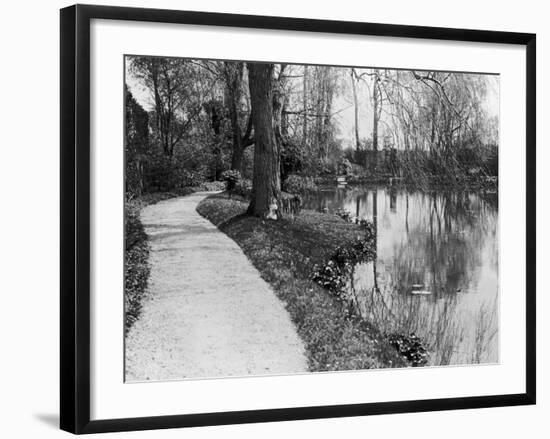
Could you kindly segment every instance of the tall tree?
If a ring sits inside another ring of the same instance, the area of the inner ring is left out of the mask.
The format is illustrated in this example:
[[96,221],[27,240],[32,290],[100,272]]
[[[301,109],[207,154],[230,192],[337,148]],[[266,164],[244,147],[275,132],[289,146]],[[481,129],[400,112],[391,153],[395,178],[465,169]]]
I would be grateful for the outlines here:
[[376,169],[378,157],[377,158],[378,148],[378,128],[380,117],[381,98],[380,93],[380,88],[379,84],[380,80],[379,71],[375,68],[373,78],[373,120],[372,143],[374,155],[374,169]]
[[165,154],[170,157],[172,156],[176,145],[182,140],[184,136],[191,128],[193,123],[200,113],[202,106],[197,88],[200,83],[200,77],[197,73],[195,67],[187,60],[175,58],[136,57],[132,59],[131,69],[135,75],[143,80],[145,84],[151,91],[155,107],[155,132]]
[[233,149],[231,163],[231,168],[242,173],[244,152],[246,148],[254,143],[251,136],[252,130],[252,118],[250,113],[246,126],[243,131],[242,122],[242,115],[241,104],[243,97],[244,91],[243,87],[244,63],[240,62],[223,62],[222,73],[225,82],[229,113],[232,130],[232,137]]
[[354,124],[355,142],[356,150],[360,149],[359,123],[359,108],[357,92],[356,86],[357,76],[354,68],[350,70],[352,90],[354,105]]
[[143,169],[145,153],[147,149],[149,140],[148,123],[148,114],[137,102],[125,85],[125,106],[126,116],[125,145],[126,173],[126,193],[134,195],[141,195],[144,189]]
[[308,108],[308,67],[309,66],[305,65],[303,75],[303,111],[302,134],[302,145],[304,150],[307,150],[308,121],[308,114],[307,116]]
[[248,67],[249,73],[249,84],[252,115],[255,137],[253,185],[251,201],[247,213],[267,219],[280,219],[281,212],[280,153],[274,127],[273,88],[273,81],[274,65],[263,63],[250,63]]

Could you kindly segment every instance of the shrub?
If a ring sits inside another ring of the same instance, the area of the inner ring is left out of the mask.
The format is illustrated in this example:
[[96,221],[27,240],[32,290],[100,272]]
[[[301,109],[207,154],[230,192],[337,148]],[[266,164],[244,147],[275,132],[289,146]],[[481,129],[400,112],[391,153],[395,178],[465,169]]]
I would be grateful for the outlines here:
[[349,222],[353,222],[354,217],[352,213],[346,209],[340,208],[333,213],[343,219],[344,221]]
[[413,367],[426,365],[428,358],[428,353],[423,345],[423,340],[414,334],[392,333],[388,338],[390,345],[394,347],[402,357],[412,364]]
[[352,165],[350,161],[346,158],[345,158],[339,163],[338,170],[339,174],[347,175],[351,173],[352,169]]
[[346,266],[353,266],[360,263],[372,260],[375,256],[373,241],[370,235],[364,239],[360,238],[356,238],[355,240],[348,244],[338,247],[331,259],[339,265],[343,267]]
[[239,195],[245,198],[249,198],[251,194],[252,190],[252,181],[249,179],[244,178],[237,181],[234,188],[230,191],[234,194]]
[[359,263],[371,261],[376,257],[373,238],[374,236],[369,227],[365,238],[357,238],[353,241],[337,248],[327,263],[321,266],[315,266],[312,278],[315,282],[327,289],[338,298],[347,298],[348,284],[353,271],[353,267]]
[[221,174],[221,178],[222,180],[227,182],[228,184],[229,189],[231,189],[235,187],[235,186],[242,178],[241,173],[237,170],[231,169],[225,171]]
[[226,189],[227,183],[224,181],[213,181],[211,182],[205,182],[200,185],[199,188],[202,191],[223,191]]
[[335,214],[347,222],[352,223],[359,225],[363,229],[364,229],[366,233],[365,239],[368,240],[374,237],[375,233],[374,224],[370,221],[366,219],[354,216],[351,212],[345,209],[339,209],[335,211]]
[[290,174],[287,178],[283,183],[283,190],[286,192],[296,194],[304,193],[304,192],[317,190],[317,186],[313,178],[308,176],[302,176],[294,174]]
[[206,177],[204,172],[200,170],[193,170],[181,169],[181,187],[193,187],[201,185],[205,181]]
[[347,287],[348,273],[346,269],[338,264],[332,259],[322,266],[315,266],[312,278],[315,282],[332,293],[335,297],[340,297]]
[[285,192],[282,192],[281,197],[281,209],[282,213],[292,216],[297,215],[300,213],[302,205],[302,200],[300,196],[293,194],[289,194]]

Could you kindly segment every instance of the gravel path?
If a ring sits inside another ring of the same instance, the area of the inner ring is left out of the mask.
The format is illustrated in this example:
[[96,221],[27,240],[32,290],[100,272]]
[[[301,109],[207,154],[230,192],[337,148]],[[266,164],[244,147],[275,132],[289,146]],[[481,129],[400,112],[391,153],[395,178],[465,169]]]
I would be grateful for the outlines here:
[[284,306],[243,253],[237,244],[196,212],[196,206],[208,193],[197,193],[192,195],[163,201],[145,208],[141,214],[141,220],[149,237],[151,246],[151,272],[149,282],[149,297],[145,300],[140,317],[133,325],[126,337],[126,381],[164,380],[188,378],[297,373],[307,371],[307,364],[303,346]]

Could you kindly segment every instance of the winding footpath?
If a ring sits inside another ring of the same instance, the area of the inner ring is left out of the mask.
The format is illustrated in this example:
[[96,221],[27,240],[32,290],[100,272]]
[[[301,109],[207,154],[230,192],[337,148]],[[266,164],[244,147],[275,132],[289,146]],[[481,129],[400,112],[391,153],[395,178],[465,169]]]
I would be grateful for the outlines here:
[[142,209],[141,220],[151,243],[149,293],[143,304],[141,315],[127,334],[125,349],[126,381],[136,381],[297,373],[307,371],[307,363],[303,345],[283,304],[253,266],[236,243],[196,212],[196,206],[209,193],[197,193],[187,196],[163,201]]

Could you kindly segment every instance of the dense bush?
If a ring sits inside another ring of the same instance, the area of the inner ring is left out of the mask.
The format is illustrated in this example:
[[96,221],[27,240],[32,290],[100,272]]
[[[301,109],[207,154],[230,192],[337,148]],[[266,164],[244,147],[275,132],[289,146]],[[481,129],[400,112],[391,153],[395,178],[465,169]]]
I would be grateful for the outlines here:
[[354,215],[348,210],[342,208],[335,210],[334,214],[338,216],[347,222],[354,222]]
[[179,174],[181,179],[181,187],[191,187],[200,186],[206,179],[206,173],[204,169],[198,169],[194,170],[182,169]]
[[144,163],[144,182],[145,190],[149,192],[162,191],[170,191],[187,187],[197,187],[210,178],[211,170],[204,164],[207,160],[200,160],[204,152],[191,159],[192,154],[190,152],[196,149],[184,145],[181,149],[177,150],[172,157],[168,156],[158,147],[151,147]]
[[227,188],[230,190],[234,189],[237,183],[242,179],[242,175],[239,171],[234,169],[224,171],[221,175],[221,179],[227,182]]
[[312,177],[292,174],[287,177],[287,178],[283,183],[282,187],[285,192],[296,194],[300,194],[304,193],[308,191],[313,191],[317,189],[317,185]]
[[315,282],[332,293],[333,294],[338,297],[342,295],[347,288],[348,282],[348,272],[346,267],[340,265],[331,259],[326,264],[314,267],[314,272],[312,278]]
[[412,366],[422,366],[426,364],[428,360],[428,353],[423,344],[423,340],[414,334],[393,333],[389,335],[388,340],[391,346],[393,346],[403,358],[407,360]]
[[373,235],[371,226],[366,226],[367,234],[362,238],[358,238],[337,248],[329,260],[324,264],[315,266],[312,279],[338,297],[344,299],[349,297],[348,291],[353,269],[357,264],[370,261],[376,257]]
[[251,196],[252,188],[252,181],[249,179],[243,178],[236,182],[235,186],[231,192],[232,193],[240,196],[245,198],[249,198]]
[[339,164],[338,169],[338,174],[343,175],[348,175],[351,173],[352,169],[352,163],[347,158],[343,158]]
[[290,137],[283,145],[281,157],[281,176],[283,180],[287,180],[288,176],[302,171],[304,162],[305,154],[301,139],[294,137]]
[[126,174],[125,182],[126,186],[126,191],[129,197],[133,197],[141,195],[143,191],[143,156],[149,145],[149,138],[148,125],[149,121],[148,114],[137,102],[129,90],[125,86],[125,107],[126,111],[125,136],[125,144]]
[[357,238],[352,242],[337,248],[331,259],[337,264],[343,267],[352,267],[357,264],[369,261],[374,258],[375,254],[372,236],[368,236],[364,238]]
[[209,181],[202,183],[198,188],[202,191],[223,191],[226,189],[227,183],[224,181],[214,181],[210,182]]

